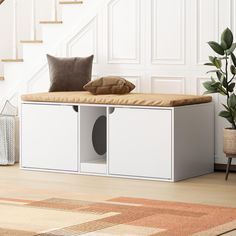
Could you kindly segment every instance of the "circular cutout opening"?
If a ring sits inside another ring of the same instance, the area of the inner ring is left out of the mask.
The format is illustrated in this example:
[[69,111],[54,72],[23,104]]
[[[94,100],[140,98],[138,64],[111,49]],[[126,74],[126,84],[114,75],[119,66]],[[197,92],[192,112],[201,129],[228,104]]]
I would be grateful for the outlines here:
[[98,155],[104,155],[106,152],[106,116],[101,116],[99,117],[98,117],[94,124],[93,130],[92,133],[92,141],[94,149]]

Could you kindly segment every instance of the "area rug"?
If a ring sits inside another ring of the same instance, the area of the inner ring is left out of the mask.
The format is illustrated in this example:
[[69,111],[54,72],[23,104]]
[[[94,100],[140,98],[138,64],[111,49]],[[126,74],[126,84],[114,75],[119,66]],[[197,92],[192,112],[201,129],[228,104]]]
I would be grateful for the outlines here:
[[39,201],[35,201],[24,199],[18,199],[0,198],[0,236],[76,236],[78,235],[95,236],[123,235],[126,236],[185,236],[191,235],[196,236],[208,236],[225,235],[229,232],[236,230],[236,208],[229,208],[185,203],[161,201],[137,198],[120,197],[116,198],[97,201],[86,201],[86,199],[69,199],[57,198],[43,199]]

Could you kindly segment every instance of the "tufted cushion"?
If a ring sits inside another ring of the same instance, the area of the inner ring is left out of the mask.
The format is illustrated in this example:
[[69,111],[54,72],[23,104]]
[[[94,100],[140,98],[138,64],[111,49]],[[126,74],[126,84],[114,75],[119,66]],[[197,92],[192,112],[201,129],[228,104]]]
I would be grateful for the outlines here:
[[210,96],[182,95],[184,94],[162,94],[140,93],[131,93],[123,95],[110,94],[108,95],[93,95],[88,92],[55,92],[53,93],[46,93],[26,94],[21,97],[23,101],[36,102],[50,102],[55,103],[88,104],[99,104],[118,105],[141,106],[164,107],[171,107],[188,105],[212,102],[212,97]]
[[96,80],[92,81],[88,83],[84,86],[84,89],[96,95],[101,94],[126,94],[132,91],[135,87],[132,83],[128,81],[123,78],[116,76],[110,76],[106,77],[102,77]]

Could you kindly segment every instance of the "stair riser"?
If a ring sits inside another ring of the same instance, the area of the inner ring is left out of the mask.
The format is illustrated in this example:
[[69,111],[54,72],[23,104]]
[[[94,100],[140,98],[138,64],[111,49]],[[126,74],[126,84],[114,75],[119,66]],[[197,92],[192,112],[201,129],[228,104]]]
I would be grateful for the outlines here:
[[38,61],[38,58],[45,54],[44,52],[45,52],[44,46],[42,45],[25,44],[23,46],[23,54],[24,62],[28,63],[29,61],[29,63],[33,61]]
[[24,65],[24,63],[17,63],[11,62],[13,63],[5,63],[4,68],[4,73],[5,81],[10,82],[14,82],[16,80],[18,81],[24,76],[26,69]]
[[62,40],[65,34],[65,37],[71,29],[67,27],[64,24],[59,26],[57,25],[43,25],[43,41],[48,45],[53,45],[57,44],[62,41]]
[[[43,62],[43,60],[37,65],[30,65],[24,62],[19,65],[21,63],[7,63],[5,66],[5,80],[3,84],[0,89],[1,96],[6,98],[10,96],[12,92],[12,88],[14,88],[14,92],[18,92],[18,91],[23,93],[33,91],[31,92],[42,91],[47,91],[49,87],[50,82],[49,79],[49,75],[46,58]],[[43,68],[42,65],[46,65]]]
[[51,46],[46,44],[42,45],[34,45],[26,44],[24,45],[23,46],[23,52],[24,62],[28,65],[37,65],[43,61],[47,60],[46,59],[46,55],[48,54],[50,54],[54,55],[55,53],[55,48]]
[[79,23],[80,19],[82,19],[84,15],[84,12],[88,12],[87,13],[91,12],[92,9],[98,9],[101,4],[104,0],[95,0],[97,1],[91,0],[85,0],[83,4],[71,5],[63,5],[62,8],[62,17],[63,23],[67,24],[76,25]]
[[76,25],[79,21],[81,17],[83,11],[86,6],[81,4],[77,4],[79,5],[63,5],[62,10],[62,16],[63,24],[67,24],[72,26],[68,26],[69,28],[74,25]]
[[21,81],[23,81],[24,76],[26,68],[23,65],[23,63],[17,63],[11,62],[13,63],[4,63],[4,75],[5,79],[3,85],[4,83],[4,87],[3,88],[1,84],[1,97],[6,97],[4,96],[9,95],[8,92],[8,90],[12,90],[11,89],[16,87]]

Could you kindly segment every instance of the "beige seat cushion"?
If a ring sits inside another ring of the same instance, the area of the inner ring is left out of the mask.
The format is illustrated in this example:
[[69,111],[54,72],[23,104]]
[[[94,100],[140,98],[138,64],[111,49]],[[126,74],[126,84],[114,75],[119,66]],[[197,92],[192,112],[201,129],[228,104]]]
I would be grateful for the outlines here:
[[167,94],[131,93],[123,95],[93,95],[88,92],[52,92],[50,93],[46,93],[30,94],[22,95],[22,101],[41,102],[64,103],[70,103],[93,104],[99,104],[120,105],[143,106],[166,107],[184,106],[185,105],[197,104],[211,102],[213,97],[209,96],[183,95]]

